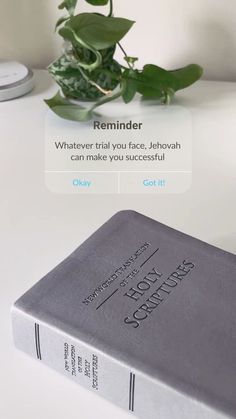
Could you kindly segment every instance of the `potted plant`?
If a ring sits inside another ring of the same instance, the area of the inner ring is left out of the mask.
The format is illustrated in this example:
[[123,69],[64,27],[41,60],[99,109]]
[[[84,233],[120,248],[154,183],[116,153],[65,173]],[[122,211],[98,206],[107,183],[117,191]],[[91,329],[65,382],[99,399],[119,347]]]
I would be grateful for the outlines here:
[[[161,103],[168,104],[177,91],[186,88],[197,81],[202,75],[202,68],[196,64],[191,64],[183,68],[169,71],[152,64],[147,64],[141,70],[136,66],[138,59],[127,54],[120,43],[123,38],[133,26],[135,22],[124,18],[114,17],[113,12],[113,0],[86,0],[90,5],[101,6],[107,5],[109,10],[106,16],[99,13],[75,13],[78,0],[64,0],[58,8],[67,10],[67,15],[60,18],[56,25],[56,29],[64,41],[64,52],[62,56],[51,64],[48,69],[60,87],[59,92],[52,98],[44,102],[61,118],[76,121],[87,121],[93,117],[93,113],[97,107],[121,97],[126,105],[132,101],[137,93],[141,95],[143,99],[157,99]],[[114,57],[116,48],[120,48],[124,55],[124,64],[119,64]],[[77,101],[92,101],[91,106],[84,106]]]

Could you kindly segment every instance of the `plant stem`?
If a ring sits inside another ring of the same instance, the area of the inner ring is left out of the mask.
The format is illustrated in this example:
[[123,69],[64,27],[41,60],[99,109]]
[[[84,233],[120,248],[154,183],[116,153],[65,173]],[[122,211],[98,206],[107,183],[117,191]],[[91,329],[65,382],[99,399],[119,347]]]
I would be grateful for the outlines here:
[[126,52],[120,43],[118,41],[118,45],[123,53],[126,58],[128,56]]
[[104,89],[94,81],[90,79],[89,78],[84,72],[80,66],[78,64],[78,68],[83,78],[90,84],[95,87],[102,93],[105,95],[109,95],[113,92],[110,90],[106,90]]
[[93,52],[96,57],[96,61],[91,64],[89,64],[81,62],[79,63],[80,67],[81,67],[90,72],[91,72],[101,65],[102,63],[102,57],[99,51],[94,48],[86,43],[87,42],[82,41],[82,39],[78,37],[76,33],[73,30],[72,32],[73,34],[75,39],[79,45]]
[[102,105],[112,101],[121,97],[124,91],[125,86],[123,80],[121,83],[120,89],[119,91],[112,94],[106,96],[98,100],[89,110],[91,112],[92,112],[98,107]]
[[83,69],[80,65],[78,54],[77,55],[75,48],[74,50],[74,55],[75,59],[73,59],[70,55],[69,58],[65,50],[65,54],[68,60],[70,61],[74,68],[77,68],[80,72],[82,76],[88,83],[97,88],[97,90],[98,90],[105,95],[111,94],[113,92],[110,90],[106,90],[104,89],[98,84],[94,81],[89,78],[86,74]]
[[113,0],[110,0],[110,9],[108,17],[112,17],[113,13]]
[[[125,57],[129,57],[128,56],[126,52],[120,43],[118,41],[118,45],[121,50],[123,53]],[[132,69],[132,67],[128,61],[127,63],[130,69]]]

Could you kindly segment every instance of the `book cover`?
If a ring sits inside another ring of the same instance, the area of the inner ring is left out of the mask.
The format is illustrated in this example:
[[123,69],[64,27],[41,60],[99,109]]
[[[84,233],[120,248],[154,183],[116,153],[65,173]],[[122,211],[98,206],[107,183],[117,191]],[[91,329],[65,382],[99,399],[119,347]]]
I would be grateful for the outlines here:
[[123,211],[116,214],[58,266],[49,273],[20,298],[14,305],[12,311],[13,334],[16,346],[39,361],[53,368],[140,418],[151,419],[219,419],[236,418],[236,256],[181,233],[133,211]]

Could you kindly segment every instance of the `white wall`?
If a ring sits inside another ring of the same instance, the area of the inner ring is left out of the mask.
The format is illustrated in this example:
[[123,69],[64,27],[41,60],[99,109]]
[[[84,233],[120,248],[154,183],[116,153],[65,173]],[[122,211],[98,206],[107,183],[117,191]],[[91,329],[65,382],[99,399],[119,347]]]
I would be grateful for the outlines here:
[[[119,16],[128,17],[137,21],[136,26],[123,42],[129,54],[141,57],[140,64],[152,62],[167,67],[177,67],[190,62],[199,62],[205,69],[205,78],[236,81],[236,7],[235,0],[114,0],[115,8],[115,14]],[[54,25],[57,18],[62,13],[56,10],[60,0],[0,0],[0,58],[15,58],[24,62],[32,67],[43,68],[60,53],[60,39],[54,32]],[[79,8],[83,11],[91,8],[83,0],[79,0]]]

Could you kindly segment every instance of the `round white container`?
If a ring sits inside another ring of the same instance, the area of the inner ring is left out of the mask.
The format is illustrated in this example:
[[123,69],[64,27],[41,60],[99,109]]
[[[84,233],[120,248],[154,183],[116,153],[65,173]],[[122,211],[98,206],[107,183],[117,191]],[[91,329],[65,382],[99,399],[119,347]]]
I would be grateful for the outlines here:
[[33,72],[24,65],[14,61],[8,61],[0,60],[0,101],[5,101],[13,99],[24,95],[30,92],[34,88],[34,83]]

